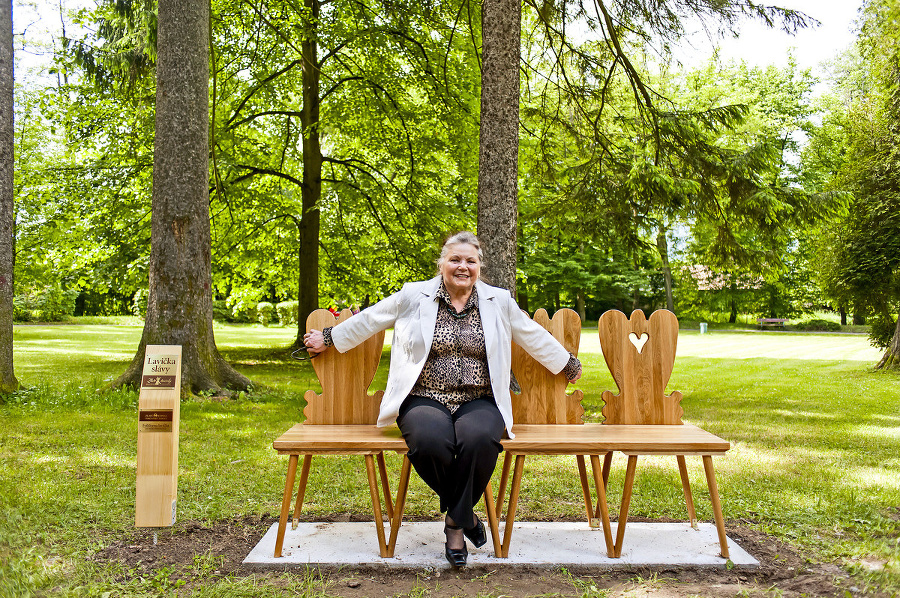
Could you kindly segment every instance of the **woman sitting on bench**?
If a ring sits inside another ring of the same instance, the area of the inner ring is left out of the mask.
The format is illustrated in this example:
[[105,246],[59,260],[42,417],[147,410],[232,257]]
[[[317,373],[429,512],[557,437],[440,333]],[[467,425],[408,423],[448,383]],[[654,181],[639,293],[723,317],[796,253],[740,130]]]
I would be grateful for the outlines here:
[[516,342],[554,374],[563,371],[571,383],[581,377],[581,363],[564,349],[546,330],[521,311],[508,291],[478,281],[483,257],[479,241],[473,233],[462,232],[447,239],[437,262],[439,275],[430,280],[405,284],[398,292],[336,326],[308,332],[303,339],[312,355],[332,345],[341,353],[351,349],[375,333],[394,326],[389,376],[379,412],[378,426],[386,426],[397,423],[409,449],[407,456],[421,478],[437,493],[445,520],[445,556],[452,566],[465,566],[467,557],[466,537],[478,548],[487,542],[485,527],[472,510],[487,486],[501,448],[500,440],[505,429],[512,438],[512,409],[510,396],[511,340]]

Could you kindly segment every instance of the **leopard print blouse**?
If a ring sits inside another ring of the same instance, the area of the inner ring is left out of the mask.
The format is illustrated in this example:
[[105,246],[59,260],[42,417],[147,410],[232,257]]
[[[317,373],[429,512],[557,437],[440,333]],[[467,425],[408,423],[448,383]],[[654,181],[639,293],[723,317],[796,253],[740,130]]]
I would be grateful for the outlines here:
[[444,404],[453,413],[460,405],[480,397],[492,397],[483,328],[478,307],[477,290],[473,290],[463,309],[459,312],[452,306],[450,296],[441,281],[437,294],[439,306],[431,350],[421,373],[410,394],[430,398]]

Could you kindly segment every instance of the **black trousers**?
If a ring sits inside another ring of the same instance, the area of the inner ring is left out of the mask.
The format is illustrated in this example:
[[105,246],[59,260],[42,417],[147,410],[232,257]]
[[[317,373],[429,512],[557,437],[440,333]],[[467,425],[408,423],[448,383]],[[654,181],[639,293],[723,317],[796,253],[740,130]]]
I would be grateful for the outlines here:
[[407,455],[418,474],[439,497],[441,512],[446,512],[456,524],[468,529],[475,525],[474,507],[489,482],[502,446],[499,442],[506,426],[492,397],[477,399],[461,405],[454,413],[435,400],[411,395],[402,403],[397,422],[409,449]]

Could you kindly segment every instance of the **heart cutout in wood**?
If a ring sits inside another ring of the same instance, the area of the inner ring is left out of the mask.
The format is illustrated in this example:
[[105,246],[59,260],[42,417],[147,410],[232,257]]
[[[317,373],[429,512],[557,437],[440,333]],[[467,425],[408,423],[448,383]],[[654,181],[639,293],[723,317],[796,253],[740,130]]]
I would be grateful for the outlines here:
[[644,346],[649,339],[648,333],[642,333],[639,339],[636,334],[632,332],[629,334],[629,338],[630,342],[634,345],[639,354],[641,353]]

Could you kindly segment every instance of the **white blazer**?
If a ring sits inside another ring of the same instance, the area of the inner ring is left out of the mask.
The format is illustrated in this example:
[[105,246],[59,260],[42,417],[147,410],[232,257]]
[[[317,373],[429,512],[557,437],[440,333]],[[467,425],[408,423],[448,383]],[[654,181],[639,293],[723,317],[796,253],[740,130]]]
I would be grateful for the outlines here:
[[[377,426],[384,427],[395,423],[401,405],[417,381],[431,350],[439,303],[436,294],[442,278],[438,276],[429,280],[404,284],[401,290],[334,327],[331,333],[334,346],[340,352],[348,351],[379,331],[394,327],[390,367],[385,393],[382,399]],[[510,438],[514,437],[512,431],[512,409],[510,393],[511,341],[515,342],[556,375],[569,361],[569,354],[553,336],[521,310],[507,290],[487,285],[479,280],[476,284],[480,317],[483,327],[492,391]]]

